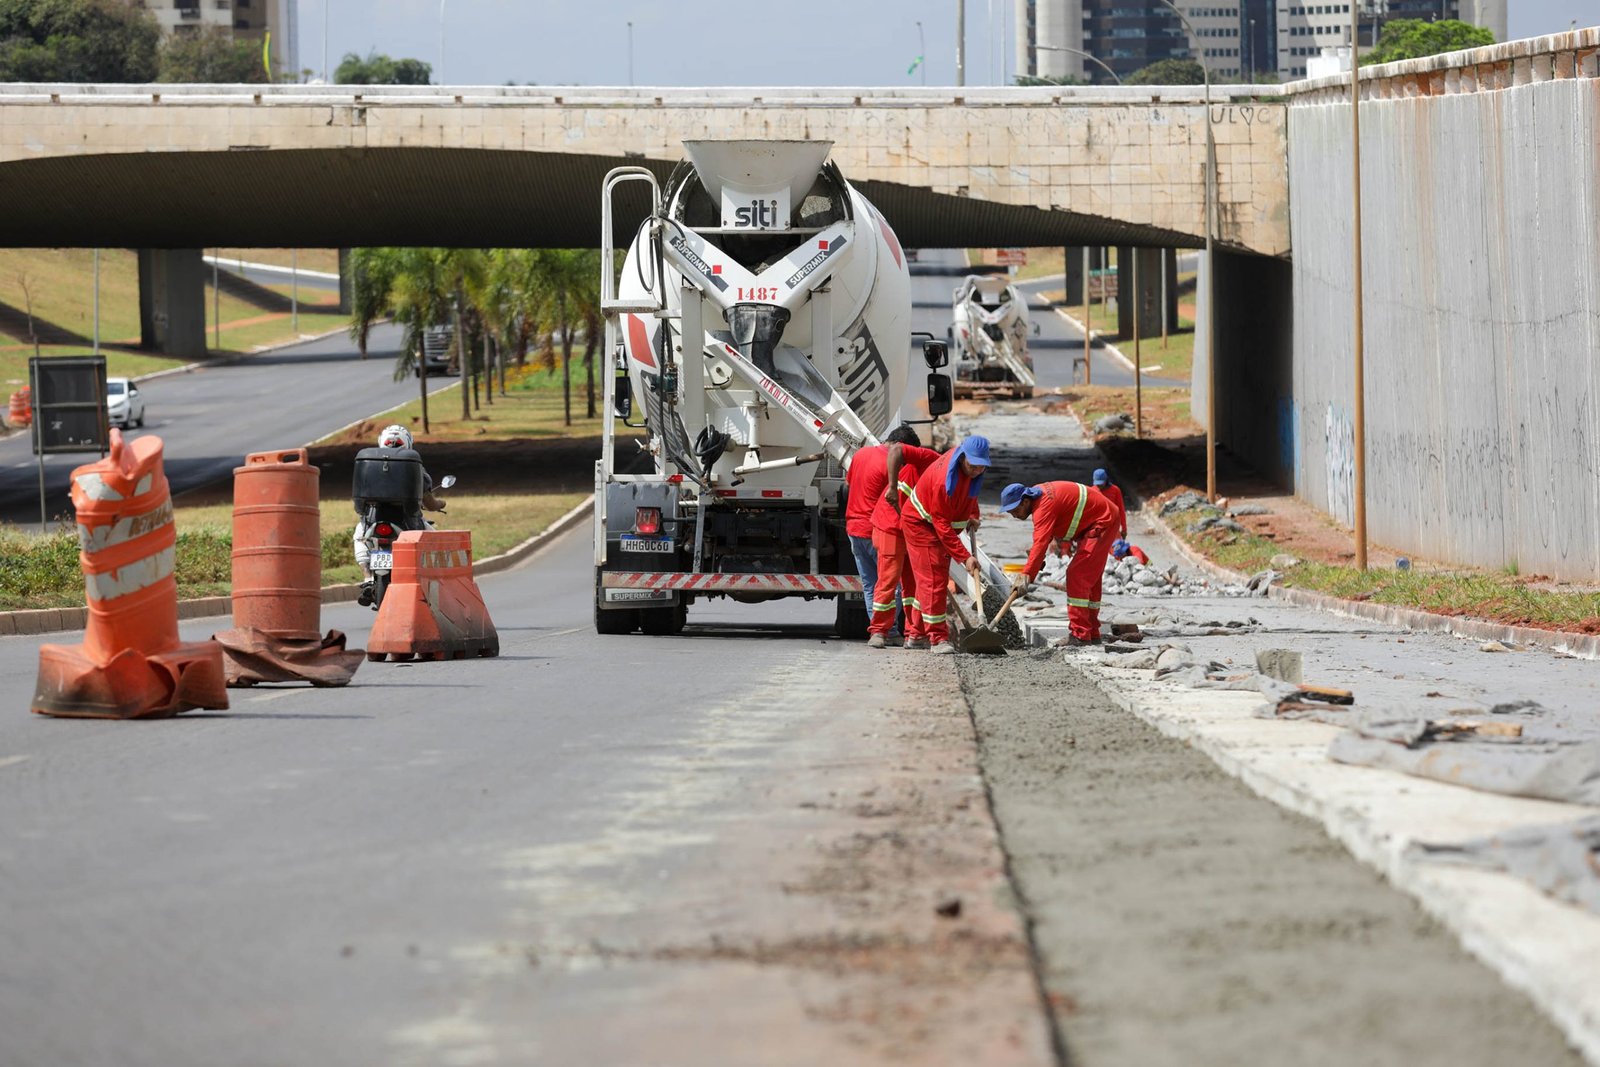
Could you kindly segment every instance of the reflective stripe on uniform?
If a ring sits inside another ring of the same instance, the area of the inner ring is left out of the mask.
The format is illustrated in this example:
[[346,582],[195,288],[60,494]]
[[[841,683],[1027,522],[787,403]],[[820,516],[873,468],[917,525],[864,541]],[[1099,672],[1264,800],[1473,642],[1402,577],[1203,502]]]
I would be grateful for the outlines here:
[[1068,597],[1067,602],[1068,606],[1086,609],[1099,610],[1102,606],[1102,602],[1076,598]]
[[930,614],[923,614],[922,618],[924,623],[931,624],[941,624],[947,621],[947,614],[934,615]]
[[894,602],[884,603],[873,602],[871,606],[874,612],[885,612],[893,610],[895,606]]
[[1070,540],[1074,538],[1078,529],[1086,504],[1088,488],[1080,483],[1074,483],[1078,490],[1078,499],[1073,518],[1068,530],[1062,540]]
[[172,575],[175,567],[175,547],[169,547],[144,559],[126,565],[112,572],[85,575],[86,592],[89,599],[95,601],[112,600],[144,589]]
[[918,498],[914,487],[906,488],[902,482],[902,488],[904,488],[908,497],[924,521],[932,524],[933,520]]

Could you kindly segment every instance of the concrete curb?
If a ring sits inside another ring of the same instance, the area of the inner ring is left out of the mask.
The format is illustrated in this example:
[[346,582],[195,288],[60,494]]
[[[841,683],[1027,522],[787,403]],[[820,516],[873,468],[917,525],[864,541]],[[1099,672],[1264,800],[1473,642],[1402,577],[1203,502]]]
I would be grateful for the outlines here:
[[[1374,622],[1426,632],[1450,634],[1466,640],[1497,641],[1508,644],[1540,648],[1577,658],[1600,660],[1600,636],[1564,631],[1554,631],[1444,615],[1411,608],[1349,600],[1307,590],[1272,585],[1267,592],[1269,598],[1343,617]],[[1245,583],[1249,577],[1221,566],[1203,557],[1190,546],[1155,512],[1147,512],[1144,517],[1161,532],[1183,558],[1212,577],[1227,582]]]
[[[88,613],[87,607],[22,610],[0,613],[0,636],[25,636],[82,630],[86,625]],[[474,576],[491,574],[511,569],[528,559],[548,543],[574,526],[592,509],[592,500],[586,500],[555,520],[550,526],[503,553],[474,563]],[[185,620],[231,615],[231,596],[216,596],[178,601],[178,619]],[[321,598],[324,604],[354,602],[359,594],[359,583],[345,583],[322,587]]]

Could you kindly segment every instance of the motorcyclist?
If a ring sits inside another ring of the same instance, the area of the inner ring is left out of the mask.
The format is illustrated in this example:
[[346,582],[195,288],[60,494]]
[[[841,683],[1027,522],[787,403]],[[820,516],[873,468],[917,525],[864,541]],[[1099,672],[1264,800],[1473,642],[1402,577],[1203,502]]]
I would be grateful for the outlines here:
[[[363,577],[357,602],[362,606],[370,606],[374,598],[374,581],[369,563],[370,549],[367,540],[368,530],[364,516],[359,516],[354,528],[353,543],[355,559],[362,572]],[[414,449],[414,439],[410,431],[401,425],[391,424],[381,431],[377,440],[377,447],[388,449]],[[443,512],[447,509],[443,500],[433,495],[434,482],[424,466],[422,473],[423,487],[422,508],[430,511]]]

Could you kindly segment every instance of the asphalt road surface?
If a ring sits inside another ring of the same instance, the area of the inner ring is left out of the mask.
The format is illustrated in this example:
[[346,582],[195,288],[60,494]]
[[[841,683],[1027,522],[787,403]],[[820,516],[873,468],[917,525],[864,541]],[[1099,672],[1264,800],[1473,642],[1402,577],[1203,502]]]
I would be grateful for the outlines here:
[[[1060,287],[1059,279],[1041,279],[1018,284],[1021,291],[1028,296],[1031,320],[1041,331],[1029,341],[1039,391],[1046,392],[1082,381],[1082,368],[1075,370],[1073,360],[1082,358],[1084,334],[1037,296],[1041,290]],[[952,296],[963,275],[963,253],[957,249],[921,250],[912,268],[913,329],[928,331],[943,340],[952,321]],[[1096,385],[1132,386],[1134,377],[1131,367],[1100,345],[1093,350],[1093,380]],[[1144,380],[1151,385],[1187,386],[1187,381],[1163,379],[1147,374]]]
[[[395,383],[392,370],[401,340],[401,328],[386,324],[375,328],[366,361],[343,334],[153,379],[139,386],[147,402],[146,427],[124,431],[130,439],[150,432],[164,439],[166,473],[175,493],[228,477],[247,453],[304,445],[368,414],[398,405],[418,395],[415,377]],[[27,433],[0,439],[0,520],[21,524],[39,522],[38,469]],[[53,518],[69,512],[69,472],[94,458],[93,454],[47,456],[45,470],[48,514]]]

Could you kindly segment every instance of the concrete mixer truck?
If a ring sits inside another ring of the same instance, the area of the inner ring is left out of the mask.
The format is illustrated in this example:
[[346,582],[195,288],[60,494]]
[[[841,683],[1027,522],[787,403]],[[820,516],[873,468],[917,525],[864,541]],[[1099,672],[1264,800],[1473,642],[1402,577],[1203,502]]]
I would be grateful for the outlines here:
[[[929,420],[950,411],[952,392],[946,345],[927,336],[918,359],[912,347],[910,285],[904,254],[885,219],[827,159],[830,141],[685,141],[686,156],[663,185],[646,167],[620,167],[609,172],[603,185],[602,295],[608,359],[602,452],[596,471],[594,619],[598,632],[663,634],[681,631],[691,602],[721,596],[751,603],[787,597],[834,598],[836,626],[842,636],[864,635],[867,617],[844,525],[844,473],[852,454],[902,421]],[[647,188],[650,207],[617,269],[613,246],[620,205],[636,182]]]
[[1032,398],[1036,382],[1028,345],[1031,329],[1026,300],[1005,274],[968,275],[953,294],[951,338],[956,372],[956,396],[998,395]]

